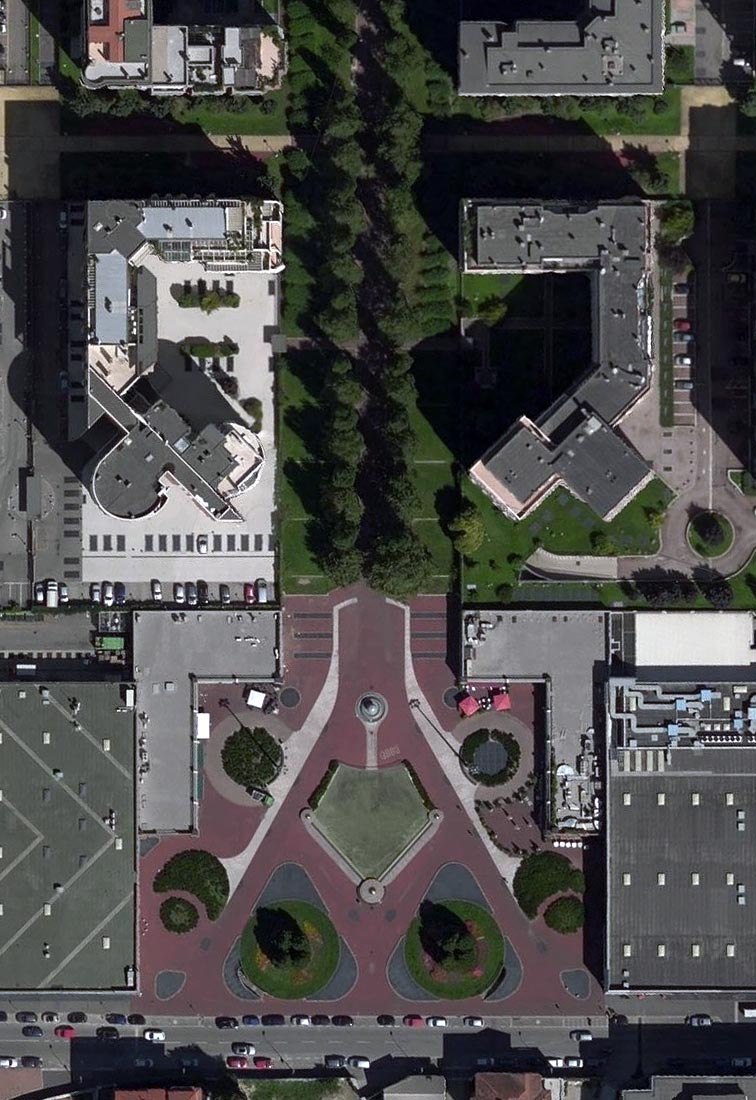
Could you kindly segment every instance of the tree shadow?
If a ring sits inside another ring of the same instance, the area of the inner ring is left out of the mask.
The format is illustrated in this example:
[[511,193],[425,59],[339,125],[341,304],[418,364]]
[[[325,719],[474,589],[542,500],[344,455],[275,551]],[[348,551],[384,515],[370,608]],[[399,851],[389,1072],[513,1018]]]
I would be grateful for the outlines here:
[[463,967],[471,961],[475,950],[475,944],[465,922],[447,907],[439,903],[432,902],[426,899],[421,904],[419,912],[420,921],[419,936],[422,949],[436,964],[449,967],[455,964]]
[[300,965],[308,958],[310,951],[306,935],[299,924],[291,914],[283,908],[261,907],[256,910],[254,932],[258,944],[261,950],[274,966]]

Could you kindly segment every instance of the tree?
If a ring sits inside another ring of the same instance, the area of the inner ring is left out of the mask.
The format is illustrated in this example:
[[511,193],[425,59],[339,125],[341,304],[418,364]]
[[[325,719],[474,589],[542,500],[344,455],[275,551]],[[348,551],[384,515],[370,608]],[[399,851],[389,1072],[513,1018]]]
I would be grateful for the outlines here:
[[374,588],[398,599],[407,599],[415,596],[427,588],[430,579],[431,561],[428,549],[420,540],[413,528],[405,524],[395,535],[381,534],[373,547],[368,567],[368,579]]
[[448,970],[469,970],[475,962],[475,942],[465,922],[445,905],[426,901],[421,905],[419,934],[422,947],[434,962]]
[[680,199],[665,203],[659,212],[660,236],[663,245],[678,246],[693,233],[695,226],[695,217],[693,205],[689,200]]
[[731,585],[722,577],[718,577],[712,580],[699,582],[699,586],[704,596],[711,606],[719,610],[724,610],[728,608],[732,602],[733,598],[733,591]]
[[591,546],[596,554],[609,556],[618,554],[617,546],[614,541],[606,531],[596,530],[591,533],[590,538]]
[[485,532],[484,522],[478,509],[472,501],[465,500],[461,505],[457,513],[447,526],[454,546],[458,553],[465,555],[474,553],[482,544]]
[[756,117],[756,82],[754,82],[740,99],[739,104],[740,111],[747,117]]
[[710,512],[705,512],[698,515],[693,521],[693,525],[697,534],[706,545],[712,548],[716,547],[724,541],[725,533],[720,518],[716,513]]
[[578,897],[565,895],[558,898],[549,904],[544,914],[544,920],[547,926],[553,930],[563,934],[570,934],[578,931],[584,925],[584,904]]
[[283,967],[300,967],[310,958],[311,950],[307,936],[295,918],[283,908],[261,907],[256,911],[255,926],[255,935],[261,950],[274,966]]

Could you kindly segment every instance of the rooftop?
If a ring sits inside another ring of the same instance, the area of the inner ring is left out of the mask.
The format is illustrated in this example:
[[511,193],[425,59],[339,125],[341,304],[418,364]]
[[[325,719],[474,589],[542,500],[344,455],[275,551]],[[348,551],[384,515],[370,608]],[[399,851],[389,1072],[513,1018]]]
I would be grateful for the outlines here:
[[663,55],[664,7],[661,0],[636,0],[631,6],[620,0],[589,0],[579,6],[580,10],[574,20],[553,21],[537,20],[538,4],[531,18],[507,24],[500,22],[461,22],[459,28],[459,90],[462,95],[606,95],[660,93],[663,89]]
[[0,803],[3,866],[2,925],[0,936],[0,988],[5,990],[40,989],[101,990],[128,988],[135,964],[135,926],[134,711],[125,707],[123,684],[89,683],[7,684],[0,689],[0,759],[2,763],[2,796]]
[[537,274],[549,271],[587,271],[593,283],[593,360],[571,394],[562,396],[536,424],[523,418],[471,468],[471,475],[497,504],[513,518],[522,518],[561,483],[608,521],[653,477],[647,464],[612,427],[647,388],[650,372],[648,319],[645,302],[650,237],[649,206],[644,202],[582,203],[520,201],[515,203],[468,202],[463,206],[464,270],[479,274],[505,272]]

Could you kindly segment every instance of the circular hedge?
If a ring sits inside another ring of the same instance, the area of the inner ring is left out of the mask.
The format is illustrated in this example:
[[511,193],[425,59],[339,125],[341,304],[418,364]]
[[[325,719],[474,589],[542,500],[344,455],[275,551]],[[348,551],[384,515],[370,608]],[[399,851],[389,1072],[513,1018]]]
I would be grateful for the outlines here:
[[265,788],[277,777],[283,764],[283,748],[264,728],[258,727],[252,729],[241,727],[226,739],[221,753],[224,770],[231,779],[246,789],[253,788]]
[[565,856],[560,853],[545,850],[530,854],[522,860],[516,871],[513,884],[514,895],[523,912],[532,920],[537,916],[541,904],[549,898],[566,890],[581,894],[585,888],[584,874]]
[[157,874],[153,882],[153,888],[156,893],[166,893],[177,890],[194,895],[205,907],[208,918],[212,921],[217,920],[224,908],[229,896],[229,880],[225,868],[218,858],[211,853],[196,848],[175,854]]
[[418,915],[412,923],[405,938],[404,950],[405,962],[410,975],[421,987],[439,998],[458,999],[482,995],[494,985],[503,973],[505,958],[505,941],[498,926],[489,912],[474,903],[458,900],[446,900],[440,903],[423,902]]
[[189,900],[176,896],[171,896],[163,901],[160,907],[159,914],[162,923],[167,930],[174,933],[181,934],[188,932],[195,928],[199,919],[199,915],[195,906]]
[[557,932],[565,934],[574,933],[584,926],[584,904],[578,897],[565,895],[558,898],[549,904],[544,914],[544,920],[548,927]]
[[[516,774],[520,761],[520,747],[515,737],[508,732],[496,730],[480,729],[466,737],[460,749],[460,759],[465,770],[472,780],[486,786],[496,786],[506,783]],[[494,773],[481,772],[476,766],[476,757],[480,749],[489,742],[494,742],[502,746],[506,751],[506,762],[500,770]]]
[[327,913],[307,902],[296,900],[287,900],[257,909],[248,921],[242,934],[240,956],[242,970],[252,984],[264,992],[280,999],[299,999],[313,995],[325,987],[336,970],[340,955],[340,939]]
[[709,558],[721,556],[731,547],[734,539],[734,532],[730,521],[723,515],[714,511],[704,511],[692,518],[688,526],[687,535],[689,544],[693,550],[701,556]]

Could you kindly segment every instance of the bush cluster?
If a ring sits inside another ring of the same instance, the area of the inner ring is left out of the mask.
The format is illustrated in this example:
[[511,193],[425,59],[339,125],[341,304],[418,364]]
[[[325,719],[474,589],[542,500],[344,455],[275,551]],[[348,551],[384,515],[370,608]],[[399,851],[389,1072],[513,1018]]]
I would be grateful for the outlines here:
[[582,901],[574,895],[566,895],[558,898],[549,904],[544,914],[544,920],[547,926],[553,930],[563,934],[569,934],[577,931],[584,925],[584,906]]
[[542,903],[555,894],[568,890],[581,895],[585,886],[583,873],[561,854],[549,851],[540,851],[525,857],[519,866],[515,875],[513,886],[514,895],[523,912],[531,919],[536,917]]
[[176,299],[178,305],[182,308],[199,308],[208,314],[220,308],[238,308],[240,304],[240,297],[236,292],[219,289],[201,289],[197,286],[187,290],[182,289]]
[[258,727],[251,729],[242,727],[229,736],[224,743],[221,756],[224,769],[231,779],[246,789],[267,787],[279,774],[283,763],[283,748],[264,728]]
[[157,874],[153,882],[153,888],[156,893],[166,893],[176,890],[192,894],[204,905],[208,918],[212,921],[217,920],[226,905],[229,894],[229,882],[225,868],[218,858],[205,850],[192,849],[178,853],[171,858]]
[[228,357],[238,354],[240,348],[233,340],[225,339],[220,342],[214,342],[199,338],[187,338],[179,345],[181,352],[186,355],[198,358],[209,359],[217,357]]
[[176,896],[172,896],[164,900],[160,907],[159,913],[162,924],[169,931],[179,934],[187,933],[196,927],[200,916],[196,908],[189,900]]

